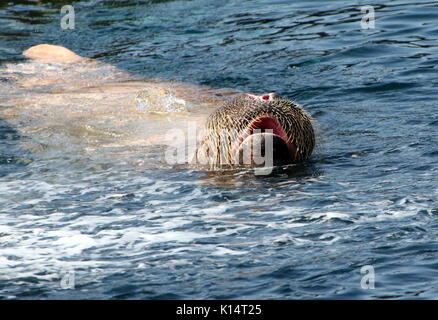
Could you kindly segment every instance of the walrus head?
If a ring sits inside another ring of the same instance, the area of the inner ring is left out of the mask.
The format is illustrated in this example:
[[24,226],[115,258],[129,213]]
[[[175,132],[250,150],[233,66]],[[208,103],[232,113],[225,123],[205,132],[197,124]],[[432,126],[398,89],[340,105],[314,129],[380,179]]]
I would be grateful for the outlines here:
[[272,165],[280,165],[308,159],[312,153],[315,143],[315,136],[311,122],[312,118],[297,104],[273,93],[258,95],[246,94],[230,100],[226,102],[208,117],[204,130],[204,134],[196,154],[198,162],[214,165],[237,165],[241,164],[262,165],[260,158],[264,161],[269,157]]

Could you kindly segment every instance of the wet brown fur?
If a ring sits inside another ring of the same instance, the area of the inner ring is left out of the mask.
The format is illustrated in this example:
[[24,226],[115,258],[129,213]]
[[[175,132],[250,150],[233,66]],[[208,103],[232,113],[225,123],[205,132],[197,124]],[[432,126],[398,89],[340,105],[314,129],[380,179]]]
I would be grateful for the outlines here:
[[210,115],[206,122],[204,135],[197,153],[197,159],[201,162],[216,166],[217,165],[233,165],[233,149],[235,143],[248,127],[252,121],[260,117],[267,116],[277,119],[280,124],[286,133],[288,139],[287,143],[293,143],[296,147],[295,159],[290,159],[294,161],[301,161],[309,158],[315,146],[315,136],[311,121],[313,121],[312,117],[299,105],[289,100],[276,95],[273,100],[256,100],[250,99],[246,94],[227,101]]

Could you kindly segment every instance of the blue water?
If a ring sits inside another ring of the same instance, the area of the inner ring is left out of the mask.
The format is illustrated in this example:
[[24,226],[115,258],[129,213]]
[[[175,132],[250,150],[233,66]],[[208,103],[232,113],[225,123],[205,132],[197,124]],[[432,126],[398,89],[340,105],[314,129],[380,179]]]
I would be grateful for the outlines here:
[[[35,44],[52,43],[66,46],[81,55],[112,64],[138,78],[157,78],[178,80],[219,88],[232,88],[255,93],[276,92],[302,104],[316,119],[318,146],[310,161],[296,166],[280,168],[269,176],[255,176],[250,170],[208,171],[190,168],[141,166],[121,160],[113,154],[86,157],[76,152],[33,152],[25,146],[34,137],[20,133],[17,122],[0,119],[0,297],[4,299],[82,299],[86,298],[151,299],[307,299],[438,298],[438,104],[438,3],[431,1],[244,1],[240,0],[218,1],[115,1],[94,0],[74,2],[77,28],[63,31],[59,25],[61,5],[71,1],[3,1],[0,5],[0,65],[23,63],[22,51]],[[361,5],[374,5],[376,17],[375,29],[361,30]],[[363,266],[373,266],[375,274],[375,289],[361,286]],[[1,104],[11,92],[3,89],[0,95],[1,112],[12,110],[17,106]],[[67,287],[61,282],[74,273],[74,286]],[[139,153],[132,156],[138,161],[143,157]]]

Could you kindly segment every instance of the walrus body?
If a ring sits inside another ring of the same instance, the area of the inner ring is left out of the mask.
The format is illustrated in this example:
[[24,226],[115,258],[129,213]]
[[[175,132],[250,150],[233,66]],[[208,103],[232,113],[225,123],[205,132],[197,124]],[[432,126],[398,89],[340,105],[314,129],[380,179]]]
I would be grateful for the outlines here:
[[[110,118],[114,127],[121,123],[144,122],[155,118],[147,127],[153,127],[155,131],[146,133],[149,137],[138,136],[138,140],[130,136],[125,137],[125,144],[131,144],[135,140],[143,142],[138,145],[163,144],[163,137],[166,130],[173,129],[178,123],[181,128],[184,120],[191,121],[196,120],[196,125],[203,127],[201,135],[197,137],[194,163],[208,165],[212,167],[241,165],[246,164],[260,166],[284,164],[309,159],[315,144],[315,137],[311,122],[311,117],[296,103],[271,93],[262,95],[244,94],[235,90],[213,89],[191,85],[157,81],[129,82],[129,75],[118,70],[113,71],[113,79],[103,81],[81,76],[82,71],[99,70],[109,67],[93,60],[80,57],[66,48],[50,45],[39,45],[24,51],[25,56],[41,64],[62,64],[61,72],[48,69],[46,75],[42,74],[33,77],[29,75],[14,80],[19,87],[28,88],[44,85],[53,89],[43,93],[39,90],[32,94],[21,95],[7,103],[29,110],[28,114],[34,114],[35,126],[40,125],[44,117],[49,117],[58,111],[57,125],[63,116],[67,125],[75,122],[78,126],[82,118],[87,118],[87,129],[91,124],[95,126],[97,116]],[[86,104],[82,99],[79,104],[85,107],[79,111],[70,107],[72,99],[85,96],[88,100]],[[49,113],[30,112],[55,101],[58,107],[51,109]],[[106,107],[85,109],[87,103],[92,104],[93,99]],[[139,100],[141,105],[154,113],[142,112],[139,108]],[[169,110],[160,110],[159,104],[165,102]],[[113,139],[110,143],[121,145],[121,135],[116,143]],[[102,141],[98,141],[94,149],[103,146]],[[136,96],[132,99],[126,99],[127,95]],[[64,104],[70,108],[63,109]],[[70,70],[76,70],[76,75]],[[73,116],[72,111],[78,113]]]

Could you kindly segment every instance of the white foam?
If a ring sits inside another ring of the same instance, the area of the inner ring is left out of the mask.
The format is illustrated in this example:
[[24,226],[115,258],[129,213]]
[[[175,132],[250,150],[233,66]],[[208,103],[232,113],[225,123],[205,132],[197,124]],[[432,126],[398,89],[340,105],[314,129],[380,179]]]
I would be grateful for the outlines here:
[[325,243],[330,244],[332,244],[336,242],[341,239],[341,237],[333,233],[327,233],[322,235],[318,238],[321,240]]
[[218,205],[218,206],[202,209],[202,211],[204,214],[211,215],[217,215],[225,213],[226,211],[229,207],[229,205]]
[[83,250],[97,245],[97,241],[90,237],[86,235],[80,234],[75,235],[66,237],[61,237],[52,243],[56,246],[62,246],[66,253],[72,255],[81,253]]
[[228,248],[222,247],[216,247],[216,250],[211,254],[220,256],[227,255],[243,255],[247,253],[246,251],[234,250]]

